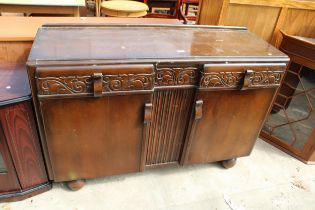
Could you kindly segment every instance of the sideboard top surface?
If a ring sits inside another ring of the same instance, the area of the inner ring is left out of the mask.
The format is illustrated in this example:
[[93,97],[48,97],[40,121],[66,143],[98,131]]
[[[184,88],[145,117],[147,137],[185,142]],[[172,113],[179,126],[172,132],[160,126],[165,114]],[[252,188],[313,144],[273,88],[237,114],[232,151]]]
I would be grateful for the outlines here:
[[243,28],[237,27],[203,27],[148,25],[46,25],[39,29],[29,57],[29,61],[58,61],[109,60],[113,61],[118,60],[155,60],[163,62],[163,60],[202,60],[206,61],[218,58],[228,60],[231,58],[245,58],[249,59],[255,57],[272,60],[273,59],[279,59],[286,60],[287,56],[263,40]]

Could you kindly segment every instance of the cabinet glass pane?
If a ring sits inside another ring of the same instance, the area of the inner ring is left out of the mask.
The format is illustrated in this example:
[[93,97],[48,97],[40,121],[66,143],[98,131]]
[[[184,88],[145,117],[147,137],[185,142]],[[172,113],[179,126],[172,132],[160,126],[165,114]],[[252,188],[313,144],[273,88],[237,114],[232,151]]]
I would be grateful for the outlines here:
[[278,138],[297,149],[303,150],[305,145],[315,128],[315,88],[315,70],[304,67],[294,63],[291,63],[280,89],[271,114],[269,116],[263,129],[267,133]]
[[8,172],[7,171],[7,170],[4,163],[1,153],[0,154],[0,173]]

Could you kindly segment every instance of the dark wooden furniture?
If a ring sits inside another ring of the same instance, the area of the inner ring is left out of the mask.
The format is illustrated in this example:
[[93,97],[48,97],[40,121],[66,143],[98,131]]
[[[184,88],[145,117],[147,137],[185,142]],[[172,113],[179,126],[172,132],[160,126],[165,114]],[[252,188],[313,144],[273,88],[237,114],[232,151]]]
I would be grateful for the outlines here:
[[224,166],[229,167],[235,163],[235,158],[248,155],[252,149],[281,79],[288,60],[287,56],[242,28],[236,27],[217,27],[121,25],[47,25],[39,28],[28,62],[29,76],[50,179],[60,182],[68,180],[71,188],[76,189],[83,184],[74,180],[79,180],[124,173],[142,171],[147,168],[179,163],[183,165],[220,161],[224,161]]
[[0,85],[0,201],[12,201],[24,199],[39,193],[46,191],[51,188],[51,184],[49,183],[45,167],[39,142],[35,120],[34,118],[29,85],[26,70],[26,66],[22,64],[0,64],[0,76],[1,80]]
[[[144,0],[143,2],[149,6],[149,12],[146,17],[155,18],[179,18],[180,12],[181,0]],[[155,8],[164,8],[169,9],[169,14],[162,14],[156,13],[152,10]]]
[[[199,6],[199,0],[181,0],[181,3],[179,11],[180,13],[179,17],[184,20],[184,24],[187,24],[189,20],[190,21],[196,21],[197,19],[197,13],[195,16],[191,16],[187,13],[189,13],[189,10],[190,6],[195,6],[195,7]],[[184,7],[185,9],[183,12]]]
[[286,72],[284,79],[273,106],[273,108],[261,133],[262,138],[288,153],[296,157],[306,163],[313,164],[315,163],[315,39],[286,35],[288,34],[283,33],[283,40],[280,46],[280,50],[284,52],[290,56],[291,60]]

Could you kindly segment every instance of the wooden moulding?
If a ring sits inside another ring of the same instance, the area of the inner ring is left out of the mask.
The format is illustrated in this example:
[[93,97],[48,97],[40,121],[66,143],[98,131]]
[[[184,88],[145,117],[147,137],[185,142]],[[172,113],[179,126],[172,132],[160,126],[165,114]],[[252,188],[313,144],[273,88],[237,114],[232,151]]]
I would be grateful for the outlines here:
[[16,192],[12,192],[5,194],[0,194],[0,202],[9,202],[20,201],[34,196],[47,191],[51,189],[52,188],[52,184],[51,182],[47,182],[28,189],[18,191]]

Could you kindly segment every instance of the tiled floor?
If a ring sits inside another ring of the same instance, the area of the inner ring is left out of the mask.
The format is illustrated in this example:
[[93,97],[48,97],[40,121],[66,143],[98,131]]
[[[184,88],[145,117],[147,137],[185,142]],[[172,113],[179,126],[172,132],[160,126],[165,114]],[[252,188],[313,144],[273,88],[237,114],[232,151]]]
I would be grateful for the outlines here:
[[213,209],[224,210],[245,210],[256,209],[267,210],[272,209],[315,210],[315,165],[306,165],[259,139],[250,157],[239,158],[237,165],[233,168],[228,170],[222,168],[217,163],[191,166],[183,168],[179,167],[154,169],[141,173],[131,174],[100,179],[88,181],[86,186],[79,191],[75,192],[68,191],[62,184],[55,184],[52,190],[32,198],[20,202],[0,204],[0,209],[7,210],[21,209],[25,210],[29,209],[76,210],[86,209],[90,210],[97,209],[104,209],[108,210],[115,209],[141,209],[148,210],[152,209],[185,210]]

